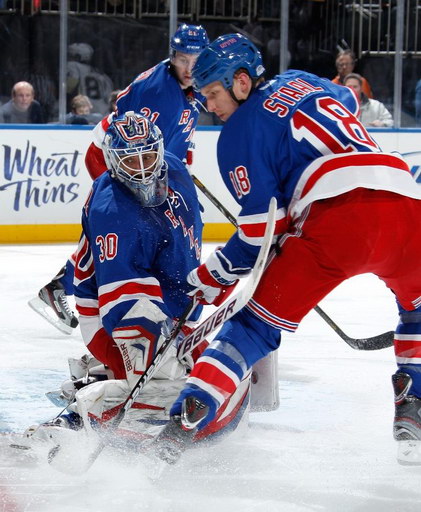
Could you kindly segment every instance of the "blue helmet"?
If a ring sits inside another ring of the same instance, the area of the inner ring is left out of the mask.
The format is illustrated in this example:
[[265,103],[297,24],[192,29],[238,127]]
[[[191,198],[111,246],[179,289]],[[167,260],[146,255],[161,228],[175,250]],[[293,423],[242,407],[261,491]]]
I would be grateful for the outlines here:
[[194,87],[198,90],[215,81],[220,81],[226,89],[231,89],[233,82],[233,78],[236,71],[243,67],[249,73],[250,77],[256,79],[262,77],[265,71],[260,52],[254,44],[248,39],[240,34],[236,33],[223,35],[219,37],[208,46],[199,56],[192,70],[193,82]]
[[171,39],[170,44],[172,56],[176,51],[188,54],[198,54],[209,45],[209,39],[205,29],[200,25],[192,25],[182,24],[177,29]]
[[168,192],[168,184],[167,165],[164,159],[163,137],[160,129],[145,117],[132,111],[118,116],[114,115],[113,119],[106,132],[103,143],[103,147],[107,163],[111,171],[111,175],[130,189],[143,206],[152,207],[160,205],[166,200]]

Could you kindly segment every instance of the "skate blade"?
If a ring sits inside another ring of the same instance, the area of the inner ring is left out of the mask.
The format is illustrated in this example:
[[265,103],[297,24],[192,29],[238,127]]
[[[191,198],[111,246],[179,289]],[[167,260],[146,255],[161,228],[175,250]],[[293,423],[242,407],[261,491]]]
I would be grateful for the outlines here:
[[404,441],[398,441],[398,445],[397,460],[399,464],[407,466],[421,466],[421,441],[417,440],[406,440]]
[[42,301],[38,296],[28,301],[28,304],[32,309],[60,331],[61,332],[68,335],[71,335],[74,329],[67,325],[58,318],[52,308]]

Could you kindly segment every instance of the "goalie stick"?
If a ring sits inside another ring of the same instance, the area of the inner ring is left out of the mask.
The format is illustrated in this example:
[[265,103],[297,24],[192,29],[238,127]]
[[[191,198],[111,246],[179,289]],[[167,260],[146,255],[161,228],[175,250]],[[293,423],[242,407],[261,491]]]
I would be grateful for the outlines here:
[[[319,306],[315,306],[314,309],[326,322],[349,346],[355,350],[367,350],[367,351],[384,349],[394,345],[394,331],[390,331],[368,338],[352,338],[345,334],[342,330]],[[194,183],[199,189],[212,203],[237,229],[240,229],[235,218],[219,201],[196,176],[192,174],[191,177]]]
[[[244,287],[229,300],[225,301],[211,316],[194,329],[190,335],[183,339],[178,350],[179,358],[194,349],[207,336],[246,305],[252,296],[261,278],[273,240],[276,218],[277,201],[273,197],[270,202],[267,222],[263,241],[254,267]],[[107,444],[107,434],[113,433],[122,421],[126,413],[130,408],[143,388],[152,377],[167,351],[177,336],[188,317],[198,303],[193,299],[170,334],[164,341],[150,364],[132,389],[116,416],[109,423],[97,441],[97,446],[89,455],[84,467],[78,467],[79,473],[87,471],[99,456]],[[48,457],[48,463],[60,471],[66,472],[66,465],[68,461],[65,457],[60,463],[60,454],[61,448],[59,444],[50,450]]]

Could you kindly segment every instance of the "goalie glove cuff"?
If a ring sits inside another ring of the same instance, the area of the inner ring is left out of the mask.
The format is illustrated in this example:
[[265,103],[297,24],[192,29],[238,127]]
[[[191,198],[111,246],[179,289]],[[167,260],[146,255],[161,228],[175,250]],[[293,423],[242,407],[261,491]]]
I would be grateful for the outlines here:
[[[199,303],[206,304],[213,304],[217,306],[221,304],[232,292],[237,284],[238,280],[232,281],[226,281],[219,276],[220,280],[216,279],[217,271],[209,272],[206,264],[202,264],[198,268],[191,271],[187,277],[187,282],[194,288],[188,295],[193,296],[197,295]],[[219,280],[225,281],[222,283]]]

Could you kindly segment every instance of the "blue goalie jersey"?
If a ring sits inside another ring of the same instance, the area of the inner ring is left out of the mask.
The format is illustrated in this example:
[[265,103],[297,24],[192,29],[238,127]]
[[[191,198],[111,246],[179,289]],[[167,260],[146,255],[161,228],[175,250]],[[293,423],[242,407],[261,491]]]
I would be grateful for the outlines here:
[[202,102],[204,98],[190,88],[187,93],[180,86],[178,81],[171,72],[168,59],[139,75],[128,87],[119,94],[117,102],[117,109],[120,114],[130,110],[143,115],[148,118],[159,127],[164,137],[164,143],[166,150],[172,153],[182,160],[186,157],[187,151],[191,142],[198,119]]
[[[83,211],[82,219],[83,231],[77,253],[75,272],[75,292],[77,308],[81,315],[101,318],[102,325],[109,334],[119,325],[122,319],[140,297],[147,298],[155,304],[170,318],[179,317],[191,300],[186,294],[190,288],[186,280],[187,274],[200,263],[202,223],[196,191],[187,170],[180,160],[166,151],[164,160],[168,163],[169,195],[162,205],[151,208],[142,206],[126,186],[106,172],[95,181]],[[191,319],[196,319],[200,312],[197,308]]]
[[381,153],[377,144],[357,118],[359,106],[356,96],[350,89],[305,72],[290,70],[259,86],[241,106],[230,117],[222,129],[217,148],[219,168],[223,179],[231,194],[241,206],[238,222],[240,228],[221,251],[223,264],[227,272],[238,276],[253,266],[264,231],[270,197],[275,196],[278,203],[276,235],[285,233],[292,221],[300,217],[306,208],[314,201],[338,195],[359,187],[396,191],[407,195],[408,191],[402,180],[403,174],[407,174],[407,166],[399,156]]

